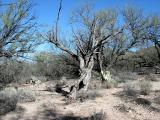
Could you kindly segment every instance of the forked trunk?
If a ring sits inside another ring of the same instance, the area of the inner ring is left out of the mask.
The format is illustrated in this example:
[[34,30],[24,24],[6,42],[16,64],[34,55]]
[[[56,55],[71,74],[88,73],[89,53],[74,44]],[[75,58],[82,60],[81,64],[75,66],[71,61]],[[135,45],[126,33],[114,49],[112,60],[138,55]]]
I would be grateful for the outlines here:
[[94,62],[93,57],[91,57],[86,59],[80,58],[80,77],[77,83],[71,87],[71,88],[70,92],[69,97],[73,99],[76,99],[77,94],[81,93],[81,92],[85,93],[87,91],[88,87],[91,77],[91,72],[94,65]]

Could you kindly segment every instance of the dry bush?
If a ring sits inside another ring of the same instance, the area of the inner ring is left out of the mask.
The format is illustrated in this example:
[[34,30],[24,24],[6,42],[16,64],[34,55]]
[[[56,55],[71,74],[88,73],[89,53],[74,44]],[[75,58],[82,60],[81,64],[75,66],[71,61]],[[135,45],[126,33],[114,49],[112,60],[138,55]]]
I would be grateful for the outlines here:
[[141,80],[136,83],[126,83],[128,84],[124,85],[124,89],[123,90],[125,94],[125,95],[133,97],[136,97],[141,94],[143,95],[147,95],[151,92],[152,86],[151,82],[147,80],[143,79],[144,80]]
[[158,75],[150,73],[148,76],[147,76],[150,81],[159,81],[160,79]]
[[152,86],[151,82],[147,80],[141,80],[140,82],[139,80],[140,92],[142,95],[147,95],[151,92]]
[[12,60],[5,60],[1,62],[0,65],[0,84],[5,85],[6,85],[12,82],[21,83],[26,83],[27,80],[30,79],[31,75],[32,77],[32,71],[33,65],[29,64],[30,63],[20,61]]
[[0,92],[0,115],[2,115],[14,110],[16,107],[18,101],[17,92],[15,88],[6,88]]
[[102,88],[108,88],[106,89],[110,88],[113,88],[118,86],[118,82],[115,80],[114,79],[107,81],[106,79],[106,81],[102,83]]
[[105,112],[101,111],[97,113],[96,112],[87,120],[106,120],[107,118],[107,116]]
[[35,93],[33,91],[26,88],[21,88],[17,90],[18,102],[23,103],[30,102],[34,102],[36,100],[35,95]]
[[90,90],[96,90],[94,89],[98,90],[101,89],[102,83],[100,80],[92,80],[89,85],[88,88]]
[[144,98],[138,98],[136,100],[135,98],[135,102],[139,105],[148,106],[152,105],[150,104],[152,103],[148,100]]
[[54,92],[56,89],[59,89],[52,84],[48,85],[47,84],[46,91]]
[[67,55],[63,54],[55,55],[52,53],[46,52],[43,52],[39,53],[39,54],[35,56],[37,61],[36,66],[36,75],[39,76],[39,75],[41,76],[45,76],[49,79],[55,80],[61,78],[61,76],[66,76],[72,78],[73,78],[77,77],[79,72],[78,73],[78,69],[77,62],[73,59]]
[[[63,86],[67,85],[66,81],[62,80],[61,80],[57,81],[57,82],[55,86],[55,89],[54,90],[59,93],[63,92],[62,91]],[[52,87],[52,86],[51,85],[51,87]],[[52,91],[52,88],[51,89]]]
[[140,89],[137,87],[139,86],[134,83],[129,83],[125,85],[123,89],[123,90],[125,94],[126,95],[132,97],[137,97],[138,93],[138,89]]
[[136,80],[138,77],[136,73],[130,72],[119,72],[114,76],[117,76],[119,78],[119,82],[125,82],[131,80]]
[[160,96],[159,96],[155,98],[154,97],[154,101],[156,104],[160,104]]
[[134,109],[124,104],[120,104],[113,107],[118,110],[119,110],[119,111],[124,113],[127,112],[134,111]]
[[82,92],[77,95],[77,99],[81,100],[79,101],[82,102],[83,102],[88,99],[93,100],[94,100],[98,97],[102,97],[102,93],[101,95],[98,91],[94,90],[90,90],[86,92],[84,92],[86,93]]
[[92,79],[97,80],[101,80],[101,76],[100,73],[94,70],[92,72]]

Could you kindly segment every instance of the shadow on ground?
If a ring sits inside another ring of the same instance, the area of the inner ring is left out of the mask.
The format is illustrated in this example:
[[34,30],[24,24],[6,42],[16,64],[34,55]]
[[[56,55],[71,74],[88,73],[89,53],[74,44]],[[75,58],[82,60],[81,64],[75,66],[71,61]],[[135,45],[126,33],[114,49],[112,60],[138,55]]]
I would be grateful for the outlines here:
[[[8,119],[11,120],[106,120],[106,118],[107,118],[105,113],[101,111],[102,112],[95,113],[90,116],[86,117],[79,116],[75,116],[73,113],[69,113],[67,114],[57,110],[55,107],[49,107],[45,105],[43,105],[38,109],[39,111],[35,114],[37,115],[31,116],[26,116],[25,113],[25,109],[21,107],[17,107],[15,111],[11,112],[12,115],[13,116]],[[7,119],[3,116],[4,117],[0,117],[0,120],[5,120]]]
[[101,111],[102,112],[95,113],[92,115],[87,117],[77,116],[76,116],[72,113],[65,114],[60,111],[58,111],[55,107],[51,108],[46,106],[47,105],[43,105],[42,108],[44,109],[42,109],[38,112],[37,116],[34,116],[34,119],[37,120],[106,120],[106,115],[105,113]]

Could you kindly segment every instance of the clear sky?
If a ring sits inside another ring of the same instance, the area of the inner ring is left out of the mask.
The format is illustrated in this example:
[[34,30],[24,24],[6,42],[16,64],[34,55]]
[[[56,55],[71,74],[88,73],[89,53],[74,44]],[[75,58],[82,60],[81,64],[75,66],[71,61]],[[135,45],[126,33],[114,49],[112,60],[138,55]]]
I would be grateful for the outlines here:
[[[144,10],[145,14],[160,14],[160,0],[63,0],[62,10],[62,14],[60,19],[61,27],[63,26],[64,36],[68,36],[69,34],[70,33],[66,30],[70,29],[69,22],[69,16],[71,16],[72,11],[81,5],[85,4],[87,1],[95,3],[95,7],[96,9],[111,8],[123,9],[126,5],[131,5],[135,6]],[[42,26],[41,30],[47,30],[53,26],[51,25],[54,25],[57,15],[58,6],[59,0],[31,0],[32,2],[36,4],[33,10],[35,15],[37,16],[37,22]],[[3,2],[11,2],[16,0],[0,0]],[[43,50],[50,47],[42,46],[44,47],[39,48]]]
[[[63,0],[61,20],[60,22],[62,27],[63,31],[66,31],[62,34],[65,36],[69,35],[69,32],[66,30],[70,29],[70,26],[68,25],[69,21],[69,16],[71,16],[72,11],[81,5],[85,4],[88,1],[88,2],[92,2],[95,4],[95,8],[97,9],[110,8],[116,8],[121,10],[122,9],[127,5],[138,7],[143,9],[145,14],[160,14],[160,0],[67,0]],[[33,0],[33,2],[37,4],[34,9],[35,13],[37,17],[38,23],[43,25],[45,30],[51,27],[55,22],[57,14],[59,0]],[[42,49],[44,48],[43,46]]]
[[[122,9],[124,6],[129,5],[133,5],[137,7],[142,8],[146,14],[160,14],[160,0],[63,0],[63,6],[61,19],[61,23],[67,25],[68,23],[68,19],[71,14],[72,11],[82,4],[86,3],[86,1],[90,1],[95,3],[95,5],[96,9],[111,8],[117,8]],[[50,25],[54,24],[56,17],[58,6],[58,4],[59,0],[32,0],[33,2],[37,4],[34,9],[35,13],[38,18],[39,19],[37,19],[40,24],[47,25],[51,26]]]

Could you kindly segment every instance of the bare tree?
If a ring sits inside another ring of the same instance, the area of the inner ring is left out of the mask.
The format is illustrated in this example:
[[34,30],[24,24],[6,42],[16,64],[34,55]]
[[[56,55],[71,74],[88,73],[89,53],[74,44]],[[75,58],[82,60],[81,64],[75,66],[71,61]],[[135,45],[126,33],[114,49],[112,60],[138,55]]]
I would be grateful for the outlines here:
[[154,16],[150,17],[147,19],[149,24],[149,26],[147,30],[148,30],[147,34],[148,38],[148,40],[154,43],[155,49],[156,49],[159,60],[159,64],[160,62],[160,18],[157,16]]
[[[116,36],[122,32],[124,28],[125,27],[113,29],[113,26],[116,22],[116,15],[111,14],[111,12],[107,11],[93,12],[88,5],[76,11],[75,16],[72,20],[78,24],[80,29],[73,30],[73,37],[75,45],[75,50],[72,50],[67,47],[62,43],[62,39],[57,35],[61,35],[60,34],[58,30],[58,24],[60,16],[60,14],[62,6],[62,0],[60,2],[60,4],[56,25],[54,29],[49,32],[48,31],[47,40],[51,43],[55,45],[58,48],[66,52],[76,59],[78,62],[79,60],[80,77],[78,82],[72,86],[69,95],[72,98],[76,98],[76,94],[80,92],[86,92],[86,89],[87,91],[91,76],[91,72],[93,68],[94,64],[94,57],[98,50],[100,46],[101,46],[108,42],[111,38]],[[84,26],[81,28],[80,26]]]
[[0,9],[1,9],[0,16],[0,57],[5,57],[9,58],[15,56],[23,56],[25,53],[32,52],[35,46],[39,44],[39,41],[37,41],[35,33],[36,29],[35,17],[31,14],[31,12],[33,5],[27,0],[18,0],[17,2],[13,3],[7,3],[1,4]]
[[127,52],[134,48],[136,49],[136,47],[142,43],[142,41],[146,40],[146,33],[147,23],[142,14],[142,11],[138,9],[136,9],[132,7],[126,7],[123,11],[123,17],[125,24],[127,24],[128,25],[124,31],[116,36],[112,37],[113,38],[109,41],[99,49],[99,53],[97,55],[98,71],[100,72],[102,80],[102,82],[105,81],[104,74],[103,74],[104,72],[102,71],[110,70],[111,67],[116,64],[120,57],[126,54],[126,52]]
[[145,46],[145,45],[146,42],[151,41],[154,45],[157,52],[158,58],[160,59],[160,31],[159,33],[160,29],[160,19],[159,17],[154,15],[155,16],[151,16],[151,15],[147,17],[143,15],[143,12],[139,10],[137,10],[133,8],[128,8],[125,12],[124,17],[125,15],[126,21],[130,23],[130,28],[131,34],[134,39],[132,40],[137,40],[141,42],[142,44],[140,45]]

